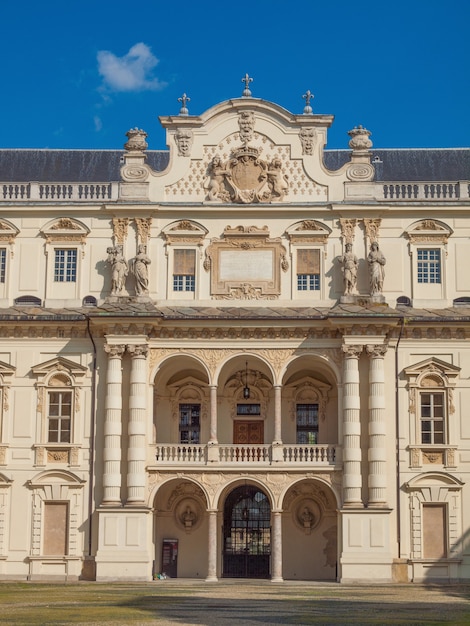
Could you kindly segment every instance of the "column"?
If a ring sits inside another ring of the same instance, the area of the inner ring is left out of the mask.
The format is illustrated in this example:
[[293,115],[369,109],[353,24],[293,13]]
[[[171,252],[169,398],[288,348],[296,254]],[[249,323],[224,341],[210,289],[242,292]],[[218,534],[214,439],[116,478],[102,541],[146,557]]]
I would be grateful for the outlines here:
[[283,582],[282,569],[282,512],[273,510],[272,514],[272,571],[271,582]]
[[217,582],[217,514],[217,510],[209,510],[208,515],[208,573],[206,578],[206,582]]
[[217,385],[210,385],[210,434],[209,443],[216,444],[218,443],[217,426]]
[[281,423],[282,413],[281,396],[282,386],[280,385],[274,385],[274,439],[273,443],[278,444],[282,444],[282,425]]
[[121,463],[122,401],[122,356],[125,350],[125,345],[111,345],[105,344],[104,349],[108,356],[107,381],[105,405],[104,442],[103,461],[104,459],[103,488],[104,492],[102,504],[109,505],[121,505],[121,476],[120,467]]
[[146,454],[147,384],[147,365],[148,345],[128,345],[127,349],[131,356],[130,388],[129,403],[127,471],[127,504],[145,503],[146,472],[145,474]]
[[343,389],[343,506],[348,507],[363,507],[361,493],[362,484],[361,469],[360,422],[359,368],[358,360],[363,348],[359,345],[343,345],[344,358],[343,363],[344,384]]
[[370,358],[369,369],[369,440],[368,459],[369,463],[368,484],[368,507],[387,507],[386,488],[387,484],[386,465],[386,431],[385,408],[385,388],[384,359],[387,349],[385,345],[366,345],[366,351]]

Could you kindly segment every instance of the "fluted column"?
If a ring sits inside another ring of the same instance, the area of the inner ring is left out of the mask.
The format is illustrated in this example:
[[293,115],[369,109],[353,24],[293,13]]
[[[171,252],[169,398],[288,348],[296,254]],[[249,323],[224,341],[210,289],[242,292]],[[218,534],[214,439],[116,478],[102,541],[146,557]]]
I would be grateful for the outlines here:
[[344,358],[343,363],[344,384],[343,389],[343,506],[348,507],[363,507],[361,493],[362,489],[360,436],[361,432],[360,419],[359,367],[358,360],[362,350],[362,346],[354,345],[343,345]]
[[108,356],[107,376],[105,406],[104,445],[103,458],[104,462],[103,483],[103,505],[121,505],[121,473],[120,468],[121,464],[122,404],[122,356],[125,350],[125,345],[111,345],[105,344],[104,349]]
[[386,431],[385,408],[385,388],[384,359],[387,349],[385,345],[366,345],[366,351],[370,358],[369,369],[369,440],[368,459],[369,463],[368,484],[368,505],[374,507],[387,507],[387,499],[386,488],[387,484],[386,465]]
[[218,444],[217,421],[217,385],[210,385],[210,435],[209,442],[213,444]]
[[217,510],[209,510],[208,514],[208,570],[206,582],[217,582],[218,578],[217,577]]
[[146,429],[147,407],[146,403],[147,395],[147,365],[148,345],[128,345],[127,349],[131,356],[130,388],[129,403],[127,471],[127,504],[141,503],[145,502],[145,494],[146,476],[145,472],[146,454]]
[[280,385],[275,385],[274,388],[274,439],[273,443],[280,444],[282,443],[282,422],[281,424],[282,414],[281,396],[282,386]]
[[283,582],[282,567],[282,512],[272,510],[272,517],[272,571],[271,582]]

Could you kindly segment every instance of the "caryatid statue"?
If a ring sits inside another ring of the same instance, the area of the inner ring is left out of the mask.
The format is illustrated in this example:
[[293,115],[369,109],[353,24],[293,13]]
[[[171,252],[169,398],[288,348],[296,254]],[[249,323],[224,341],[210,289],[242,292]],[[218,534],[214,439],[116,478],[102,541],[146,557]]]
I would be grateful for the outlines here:
[[374,241],[370,247],[370,251],[368,255],[369,275],[369,280],[370,294],[373,295],[381,294],[383,289],[384,275],[385,277],[384,267],[386,260],[379,248],[378,242]]
[[352,243],[346,243],[345,252],[340,258],[340,263],[342,264],[344,287],[344,294],[349,295],[353,293],[356,287],[357,280],[358,260],[356,256],[352,251]]

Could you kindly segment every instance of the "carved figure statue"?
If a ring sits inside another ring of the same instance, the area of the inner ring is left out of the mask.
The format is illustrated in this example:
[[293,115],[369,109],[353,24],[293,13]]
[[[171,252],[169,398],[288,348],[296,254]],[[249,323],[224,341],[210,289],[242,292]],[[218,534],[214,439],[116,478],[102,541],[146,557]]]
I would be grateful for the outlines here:
[[304,507],[304,509],[301,515],[300,516],[302,522],[304,526],[304,528],[309,528],[313,525],[314,517],[312,513],[308,507]]
[[356,256],[352,251],[352,243],[346,243],[345,249],[345,253],[339,258],[342,265],[344,286],[344,294],[347,295],[352,294],[356,287],[357,279],[358,260]]
[[138,247],[138,251],[133,264],[133,271],[136,283],[135,286],[137,295],[144,295],[148,294],[148,285],[149,281],[148,270],[148,265],[150,265],[151,261],[147,254],[147,246],[141,243]]
[[253,111],[242,111],[239,115],[239,119],[240,139],[244,144],[252,140],[253,131],[255,122],[254,115]]
[[108,247],[107,250],[108,256],[107,261],[111,266],[111,295],[119,295],[123,289],[125,284],[125,280],[128,274],[128,266],[126,261],[123,256],[121,246],[116,246],[114,247]]
[[181,519],[183,523],[186,527],[191,527],[196,520],[196,515],[191,509],[188,505],[183,513],[181,517]]
[[282,161],[276,157],[270,164],[267,172],[268,180],[268,184],[271,190],[272,196],[278,197],[281,201],[286,193],[288,188],[287,177],[283,174],[282,169]]
[[377,242],[373,242],[370,247],[370,251],[368,255],[369,272],[370,294],[375,295],[382,292],[385,273],[384,268],[386,261],[385,257],[379,249],[379,246]]
[[225,200],[229,198],[229,194],[224,190],[224,180],[226,176],[230,175],[230,172],[226,170],[220,157],[216,156],[212,159],[210,169],[210,179],[208,187],[208,200],[212,200],[212,201],[221,199]]
[[300,131],[299,136],[301,142],[302,148],[302,153],[305,155],[313,155],[313,150],[316,132],[314,128],[307,127],[303,127]]
[[175,139],[178,149],[178,156],[189,156],[190,154],[193,138],[193,134],[191,130],[187,129],[178,129],[175,135]]

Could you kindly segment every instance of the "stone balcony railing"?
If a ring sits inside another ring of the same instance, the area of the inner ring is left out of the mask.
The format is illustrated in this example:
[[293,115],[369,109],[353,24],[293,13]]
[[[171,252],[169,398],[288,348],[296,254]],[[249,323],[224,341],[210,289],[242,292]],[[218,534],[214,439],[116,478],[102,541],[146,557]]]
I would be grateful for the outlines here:
[[28,182],[26,183],[0,183],[0,200],[9,201],[13,200],[20,201],[36,201],[59,202],[69,201],[80,202],[105,201],[118,200],[119,183],[50,183]]
[[345,184],[345,200],[367,200],[390,203],[399,202],[455,202],[461,200],[468,200],[470,196],[470,181],[434,182],[371,182],[353,182]]
[[155,448],[155,457],[157,466],[185,466],[210,466],[217,465],[219,469],[223,467],[244,466],[274,466],[278,467],[321,466],[336,466],[339,462],[338,446],[331,444],[303,444],[256,444],[252,445],[224,444],[169,444],[157,444]]

